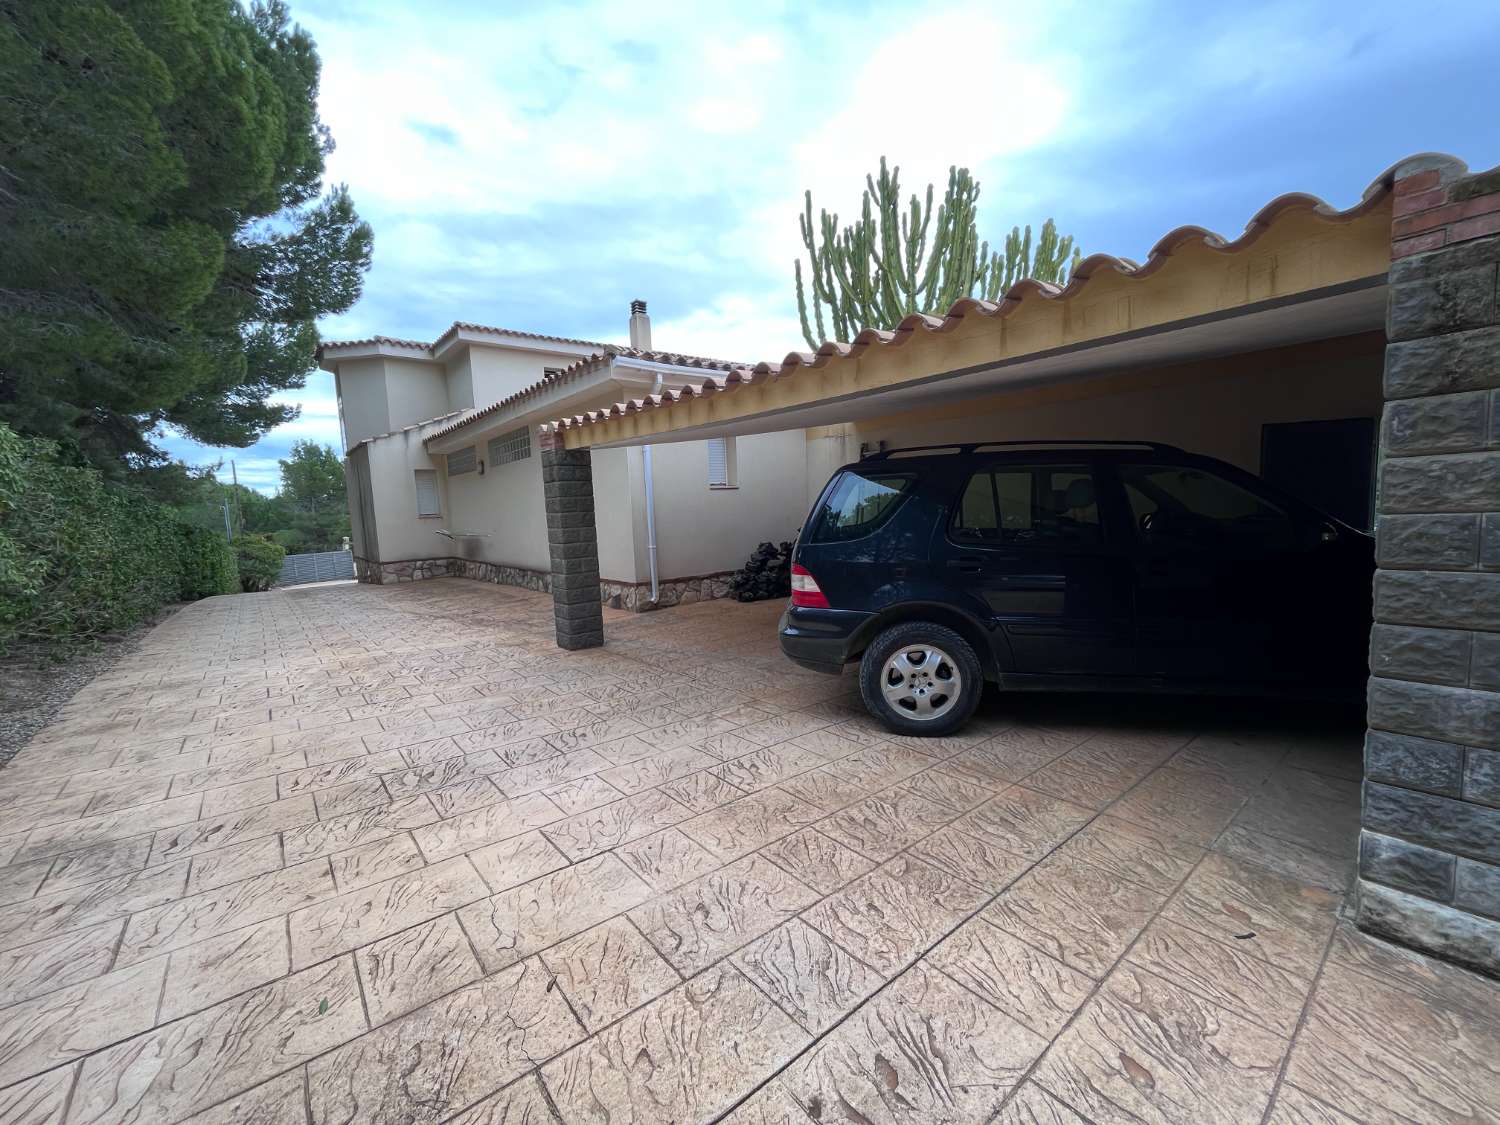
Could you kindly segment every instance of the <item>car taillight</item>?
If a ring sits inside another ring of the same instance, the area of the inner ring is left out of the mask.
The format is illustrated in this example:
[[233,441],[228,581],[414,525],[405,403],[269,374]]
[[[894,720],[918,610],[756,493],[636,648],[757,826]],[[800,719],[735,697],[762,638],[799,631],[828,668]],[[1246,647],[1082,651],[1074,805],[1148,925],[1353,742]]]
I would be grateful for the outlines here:
[[830,604],[811,573],[804,567],[794,563],[791,567],[791,599],[794,606],[809,608],[830,608]]

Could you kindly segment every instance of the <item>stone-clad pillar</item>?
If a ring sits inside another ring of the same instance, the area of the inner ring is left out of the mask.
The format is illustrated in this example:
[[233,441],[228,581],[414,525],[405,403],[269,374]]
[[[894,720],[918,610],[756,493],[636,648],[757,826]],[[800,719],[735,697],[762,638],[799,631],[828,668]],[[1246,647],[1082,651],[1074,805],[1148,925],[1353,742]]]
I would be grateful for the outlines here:
[[1411,160],[1396,172],[1377,517],[1377,571],[1360,862],[1358,921],[1368,930],[1494,973],[1500,973],[1500,170],[1474,176],[1449,158]]
[[539,433],[550,555],[556,641],[559,647],[570,650],[600,646],[604,644],[591,457],[588,449],[570,450],[563,448],[561,435],[545,427]]

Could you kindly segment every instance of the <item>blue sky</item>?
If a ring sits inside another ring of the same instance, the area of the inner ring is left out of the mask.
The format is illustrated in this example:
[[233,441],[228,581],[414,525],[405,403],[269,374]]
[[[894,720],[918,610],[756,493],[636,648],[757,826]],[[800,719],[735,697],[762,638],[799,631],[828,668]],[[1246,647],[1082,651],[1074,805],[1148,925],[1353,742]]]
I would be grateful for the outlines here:
[[[329,161],[329,182],[346,181],[375,234],[374,262],[358,305],[320,327],[328,340],[376,333],[431,340],[456,319],[605,341],[622,340],[630,298],[649,300],[657,347],[735,359],[775,359],[802,345],[791,282],[803,189],[812,188],[816,206],[853,213],[866,172],[885,154],[914,191],[966,164],[981,182],[981,237],[1052,216],[1084,249],[1141,258],[1168,229],[1190,222],[1234,236],[1261,205],[1284,191],[1305,190],[1347,207],[1387,165],[1418,150],[1450,151],[1478,170],[1500,163],[1500,5],[1490,0],[1426,4],[1312,1],[1231,5],[1133,0],[999,4],[724,5],[593,2],[535,5],[462,0],[292,0],[292,15],[315,36],[324,64],[320,109],[339,146]],[[304,413],[248,450],[211,451],[171,437],[167,447],[194,464],[235,457],[241,482],[274,491],[278,460],[299,437],[339,444],[332,378],[318,371],[295,396]]]

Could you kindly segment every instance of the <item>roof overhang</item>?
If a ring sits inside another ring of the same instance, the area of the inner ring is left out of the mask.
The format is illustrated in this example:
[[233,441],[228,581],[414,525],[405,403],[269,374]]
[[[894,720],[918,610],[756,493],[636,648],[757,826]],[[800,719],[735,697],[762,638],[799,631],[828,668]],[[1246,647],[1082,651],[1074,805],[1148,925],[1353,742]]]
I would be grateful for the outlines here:
[[541,383],[514,399],[447,422],[441,431],[424,439],[428,452],[441,453],[462,449],[506,430],[536,425],[566,413],[594,409],[625,397],[648,394],[659,387],[674,388],[701,384],[704,371],[622,355],[599,356],[597,365],[587,364],[576,378]]
[[526,332],[465,322],[455,322],[432,343],[379,336],[352,340],[323,342],[316,351],[318,364],[323,370],[336,371],[338,362],[356,359],[391,358],[415,360],[431,364],[440,364],[456,352],[475,346],[583,359],[607,349],[608,345],[587,341]]
[[[1028,355],[928,372],[882,387],[860,387],[858,376],[818,380],[820,395],[781,403],[769,383],[765,393],[679,400],[671,410],[638,410],[582,430],[581,437],[603,428],[613,437],[585,443],[597,448],[689,441],[838,424],[1029,388],[1265,350],[1380,330],[1384,326],[1386,287],[1383,276],[1331,288],[1075,344],[1046,349]],[[713,403],[732,403],[748,408],[731,416],[714,416]]]
[[535,336],[502,330],[456,324],[431,345],[430,356],[442,361],[455,354],[471,347],[483,347],[540,354],[569,356],[583,358],[598,353],[604,345],[542,336]]
[[554,417],[566,448],[629,446],[835,424],[1026,387],[1262,350],[1369,332],[1384,326],[1386,276],[1391,262],[1392,169],[1373,182],[1357,206],[1340,211],[1309,195],[1285,195],[1262,208],[1233,242],[1193,226],[1177,229],[1159,241],[1143,264],[1097,255],[1081,263],[1065,288],[1024,280],[997,302],[961,299],[943,316],[909,316],[892,331],[866,330],[849,343],[827,343],[813,353],[791,353],[783,362],[711,374],[700,386],[619,403],[606,409]]
[[336,373],[340,363],[356,360],[378,358],[393,358],[432,364],[436,363],[428,345],[417,342],[386,339],[374,339],[343,343],[331,343],[320,346],[317,357],[318,366],[323,370]]

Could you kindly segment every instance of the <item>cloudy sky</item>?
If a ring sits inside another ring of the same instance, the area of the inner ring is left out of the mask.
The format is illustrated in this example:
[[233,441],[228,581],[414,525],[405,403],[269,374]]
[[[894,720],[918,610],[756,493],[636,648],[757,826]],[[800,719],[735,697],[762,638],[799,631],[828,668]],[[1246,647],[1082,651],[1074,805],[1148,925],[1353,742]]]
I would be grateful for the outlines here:
[[[376,239],[362,301],[321,326],[325,340],[384,334],[430,341],[455,319],[605,341],[622,340],[630,298],[649,300],[657,347],[734,359],[776,358],[802,345],[791,279],[803,189],[812,189],[816,206],[852,214],[866,173],[885,154],[914,190],[964,164],[981,180],[981,237],[1052,216],[1084,249],[1141,258],[1162,233],[1186,222],[1237,235],[1255,209],[1283,191],[1305,190],[1347,207],[1388,164],[1423,149],[1456,153],[1478,170],[1499,163],[1500,5],[1491,0],[1407,2],[1308,0],[1218,6],[1199,0],[953,4],[667,4],[650,0],[533,4],[468,0],[291,0],[294,18],[313,33],[324,63],[320,109],[337,142],[328,180],[347,182]],[[173,438],[168,447],[194,464],[235,457],[241,482],[274,491],[278,460],[299,437],[339,444],[332,377],[318,371],[295,397],[303,416],[247,450],[214,451]]]

